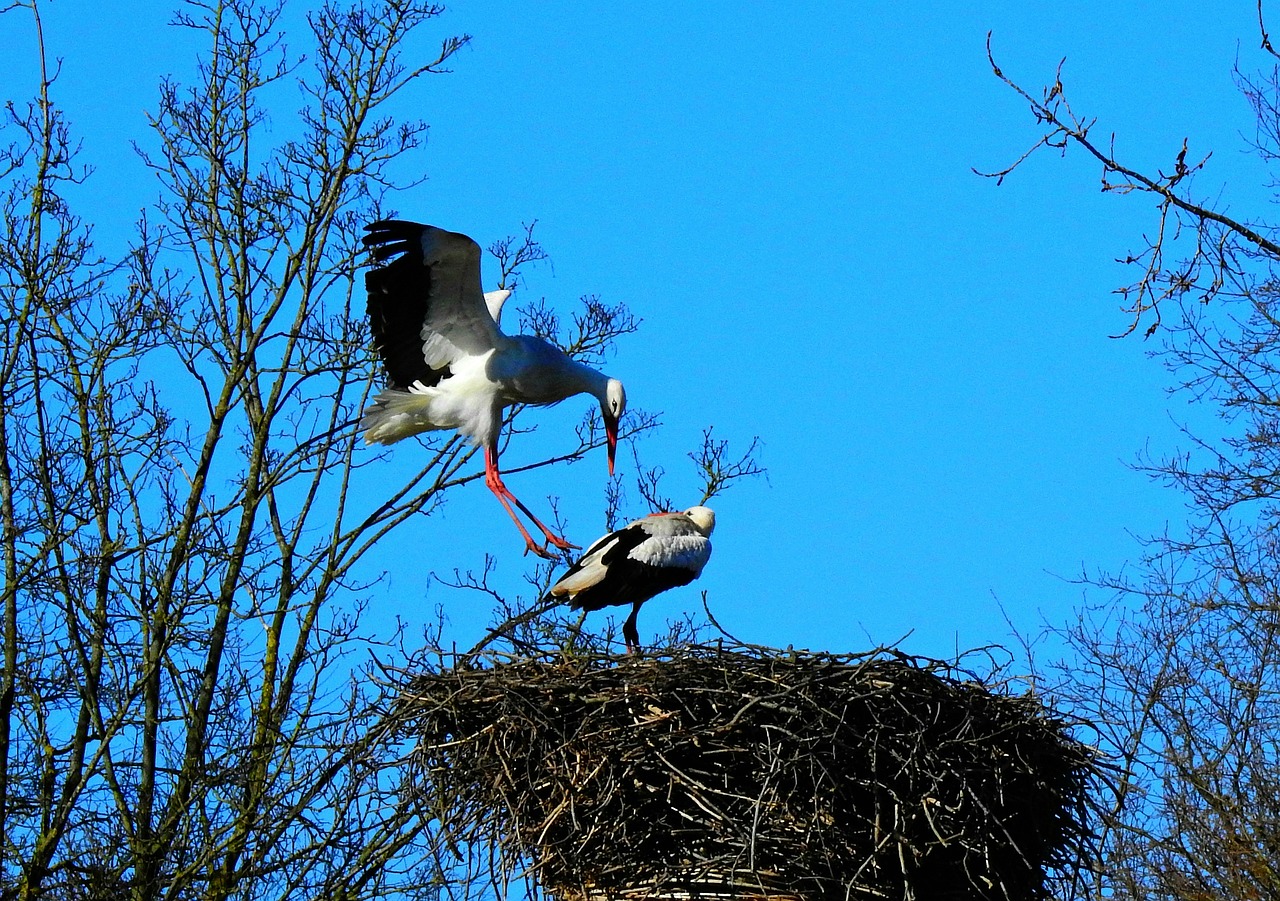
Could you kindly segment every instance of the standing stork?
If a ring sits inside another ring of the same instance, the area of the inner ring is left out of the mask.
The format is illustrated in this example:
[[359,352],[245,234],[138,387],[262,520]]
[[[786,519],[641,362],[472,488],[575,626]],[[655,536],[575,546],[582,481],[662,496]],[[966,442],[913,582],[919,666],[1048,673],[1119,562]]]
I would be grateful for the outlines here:
[[649,599],[666,590],[688,584],[698,577],[711,556],[712,546],[709,539],[715,525],[715,513],[705,506],[695,506],[683,512],[659,513],[639,519],[593,543],[584,554],[551,588],[544,601],[568,598],[571,608],[593,611],[606,606],[632,604],[633,608],[623,627],[623,637],[629,652],[639,651],[639,639],[636,622],[640,607]]
[[380,265],[366,272],[370,329],[388,378],[388,386],[364,412],[360,423],[367,443],[389,444],[426,430],[453,429],[484,448],[485,481],[525,537],[528,550],[555,560],[555,555],[534,541],[512,507],[513,503],[544,534],[547,544],[562,550],[574,547],[538,520],[502,483],[498,466],[498,444],[504,408],[513,404],[550,405],[584,392],[598,399],[607,441],[609,474],[613,473],[619,421],[627,403],[622,383],[570,358],[558,348],[536,336],[504,334],[499,325],[502,305],[510,291],[482,292],[480,246],[469,237],[432,226],[397,220],[382,220],[367,226],[363,242]]

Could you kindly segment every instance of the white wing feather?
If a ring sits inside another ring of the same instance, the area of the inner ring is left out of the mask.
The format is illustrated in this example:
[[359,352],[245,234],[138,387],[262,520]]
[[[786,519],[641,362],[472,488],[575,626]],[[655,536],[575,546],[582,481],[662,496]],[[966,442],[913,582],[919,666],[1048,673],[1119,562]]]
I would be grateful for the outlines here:
[[598,584],[607,575],[608,569],[602,562],[602,558],[618,541],[617,535],[610,534],[595,542],[580,561],[578,571],[558,581],[550,592],[555,596],[572,595]]
[[709,560],[711,552],[711,542],[699,533],[690,535],[666,535],[650,537],[631,550],[628,556],[640,562],[657,567],[687,569],[698,575]]
[[423,226],[421,241],[423,263],[431,269],[431,283],[428,313],[421,330],[424,360],[432,369],[439,369],[462,357],[479,355],[503,343],[505,339],[495,320],[481,286],[481,250],[478,244],[467,236],[430,226]]

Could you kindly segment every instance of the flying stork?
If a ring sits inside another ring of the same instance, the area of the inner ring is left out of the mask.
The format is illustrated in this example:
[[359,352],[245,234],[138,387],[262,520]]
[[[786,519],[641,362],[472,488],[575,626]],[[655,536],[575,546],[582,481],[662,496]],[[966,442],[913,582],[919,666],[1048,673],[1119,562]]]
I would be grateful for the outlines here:
[[633,608],[623,627],[624,640],[629,653],[639,651],[639,639],[636,623],[638,612],[643,603],[663,591],[688,584],[698,577],[711,556],[712,546],[709,539],[715,525],[715,513],[705,506],[694,506],[683,512],[656,513],[635,521],[597,540],[571,568],[551,587],[545,601],[568,598],[571,609],[594,611],[606,606],[632,604]]
[[[504,408],[513,404],[550,405],[584,392],[599,400],[607,444],[609,474],[613,473],[619,421],[627,403],[622,383],[571,359],[557,347],[535,336],[504,334],[499,325],[501,309],[510,291],[482,292],[480,246],[469,237],[428,225],[398,220],[381,220],[368,225],[363,242],[379,265],[366,271],[369,322],[374,343],[386,370],[388,385],[364,412],[360,423],[367,443],[389,444],[426,430],[453,429],[484,448],[485,483],[503,505],[525,539],[528,550],[555,560],[547,545],[563,550],[575,548],[537,519],[503,484],[498,467],[498,444]],[[517,516],[512,503],[544,534],[547,544],[538,545]]]

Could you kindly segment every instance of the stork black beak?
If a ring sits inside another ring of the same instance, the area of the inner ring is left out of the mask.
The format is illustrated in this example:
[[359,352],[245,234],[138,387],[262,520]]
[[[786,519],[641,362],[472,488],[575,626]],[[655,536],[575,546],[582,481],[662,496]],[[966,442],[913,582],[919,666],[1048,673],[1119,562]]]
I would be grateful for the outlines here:
[[603,418],[607,441],[608,463],[608,471],[611,478],[614,472],[617,441],[618,441],[618,419],[608,416],[604,416]]

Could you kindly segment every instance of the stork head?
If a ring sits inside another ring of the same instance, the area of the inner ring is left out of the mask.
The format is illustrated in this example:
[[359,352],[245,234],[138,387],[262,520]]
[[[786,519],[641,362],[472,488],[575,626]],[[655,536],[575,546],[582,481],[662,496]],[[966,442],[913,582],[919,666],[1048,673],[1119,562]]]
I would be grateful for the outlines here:
[[699,505],[684,511],[695,526],[705,537],[709,537],[714,529],[715,525],[715,512],[707,507]]
[[604,395],[601,399],[601,411],[607,442],[609,475],[613,475],[618,435],[619,420],[626,407],[626,396],[622,383],[615,379],[609,379],[606,384]]

